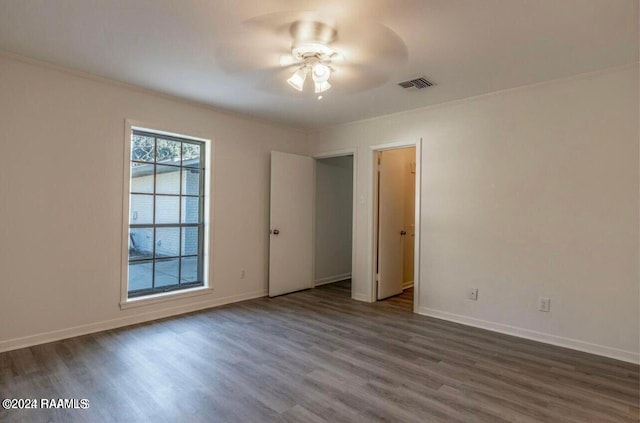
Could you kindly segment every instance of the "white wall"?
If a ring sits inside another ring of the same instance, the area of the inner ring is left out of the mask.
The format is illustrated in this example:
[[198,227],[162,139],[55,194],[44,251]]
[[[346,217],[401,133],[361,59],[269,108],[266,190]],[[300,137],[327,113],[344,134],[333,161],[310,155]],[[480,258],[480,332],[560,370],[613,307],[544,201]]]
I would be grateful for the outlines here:
[[[245,118],[122,85],[84,77],[4,56],[0,56],[0,261],[0,350],[149,319],[264,294],[267,288],[268,250],[269,150],[305,153],[309,150],[305,134],[296,130]],[[120,282],[125,118],[183,133],[215,139],[214,201],[213,294],[120,311]],[[240,279],[241,269],[246,269],[246,278]]]
[[[353,298],[371,298],[371,207],[373,156],[370,145],[422,138],[421,271],[420,304],[422,313],[638,362],[639,336],[639,298],[638,69],[635,65],[460,101],[434,107],[338,126],[311,134],[315,152],[357,147],[357,264],[354,270]],[[538,296],[552,297],[551,313],[537,311]],[[466,287],[479,287],[479,301],[466,300]],[[407,95],[430,95],[428,91]]]
[[316,203],[315,262],[315,282],[318,284],[340,280],[350,277],[352,261],[352,221],[353,199],[353,156],[343,156],[316,160]]

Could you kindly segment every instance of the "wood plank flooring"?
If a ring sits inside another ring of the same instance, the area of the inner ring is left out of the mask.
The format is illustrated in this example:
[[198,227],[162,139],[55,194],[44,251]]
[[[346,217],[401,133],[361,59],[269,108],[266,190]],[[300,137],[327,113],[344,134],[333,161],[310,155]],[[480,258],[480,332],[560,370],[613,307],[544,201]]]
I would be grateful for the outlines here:
[[136,326],[94,334],[0,354],[0,398],[86,398],[91,401],[89,410],[0,410],[0,421],[53,422],[373,422],[637,422],[639,405],[639,366],[412,314],[411,292],[373,305],[350,300],[348,283],[343,282],[272,299],[262,298]]

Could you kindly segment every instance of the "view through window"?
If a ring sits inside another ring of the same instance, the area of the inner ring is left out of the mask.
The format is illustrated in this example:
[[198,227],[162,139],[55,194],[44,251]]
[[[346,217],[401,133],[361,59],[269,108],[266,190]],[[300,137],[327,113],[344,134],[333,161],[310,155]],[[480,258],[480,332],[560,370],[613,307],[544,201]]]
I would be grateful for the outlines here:
[[205,143],[133,129],[131,141],[129,216],[128,298],[182,289],[203,286],[204,226],[204,171]]

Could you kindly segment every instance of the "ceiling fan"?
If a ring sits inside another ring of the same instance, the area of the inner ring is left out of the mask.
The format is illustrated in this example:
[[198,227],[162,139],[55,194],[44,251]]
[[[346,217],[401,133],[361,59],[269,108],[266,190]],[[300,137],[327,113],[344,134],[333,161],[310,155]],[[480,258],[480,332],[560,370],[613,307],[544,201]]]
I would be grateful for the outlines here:
[[[279,95],[283,93],[282,83],[286,81],[292,93],[312,93],[320,99],[332,86],[341,93],[360,92],[382,85],[408,60],[408,52],[405,43],[394,31],[382,24],[355,17],[342,16],[338,20],[319,13],[299,11],[288,11],[259,16],[242,22],[234,39],[220,46],[218,54],[221,66],[240,79],[246,77],[248,83],[252,82],[260,89],[273,92]],[[312,88],[305,89],[311,82]]]
[[280,60],[280,64],[284,66],[295,65],[297,69],[287,80],[288,84],[298,91],[303,91],[306,78],[310,73],[314,84],[314,92],[319,95],[332,87],[329,80],[335,69],[332,65],[334,61],[343,61],[344,56],[331,48],[331,43],[336,39],[336,30],[325,23],[312,21],[297,21],[292,24],[290,32],[294,40],[290,55],[283,55]]

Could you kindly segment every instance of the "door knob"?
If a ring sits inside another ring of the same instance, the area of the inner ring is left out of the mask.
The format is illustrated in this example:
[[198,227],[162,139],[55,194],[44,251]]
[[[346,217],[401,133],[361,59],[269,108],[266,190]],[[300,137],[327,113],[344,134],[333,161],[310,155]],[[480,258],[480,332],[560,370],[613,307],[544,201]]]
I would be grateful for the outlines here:
[[271,232],[273,235],[277,235],[279,234],[279,230],[277,229],[273,229],[275,230],[271,230]]
[[402,236],[406,235],[407,232],[405,230],[401,230],[400,233],[401,237]]

